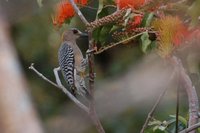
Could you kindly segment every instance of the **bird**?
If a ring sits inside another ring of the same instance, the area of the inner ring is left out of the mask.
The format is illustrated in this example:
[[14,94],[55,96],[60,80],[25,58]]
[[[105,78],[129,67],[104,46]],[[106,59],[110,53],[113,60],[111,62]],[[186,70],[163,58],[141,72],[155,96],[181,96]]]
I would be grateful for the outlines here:
[[89,95],[89,93],[86,87],[85,82],[85,72],[87,64],[87,59],[84,58],[82,53],[76,42],[77,39],[82,36],[87,36],[87,34],[82,32],[79,30],[75,28],[71,28],[71,29],[64,31],[62,37],[62,42],[60,47],[58,53],[59,66],[63,76],[65,80],[68,84],[73,95],[75,96],[78,94],[84,96]]

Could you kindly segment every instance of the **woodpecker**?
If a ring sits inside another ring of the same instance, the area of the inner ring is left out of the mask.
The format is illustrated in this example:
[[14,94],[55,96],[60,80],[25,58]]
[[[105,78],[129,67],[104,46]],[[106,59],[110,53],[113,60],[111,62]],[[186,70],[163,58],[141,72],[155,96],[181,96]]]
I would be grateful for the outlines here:
[[82,36],[87,36],[87,34],[83,33],[77,29],[75,28],[74,28],[64,32],[62,36],[62,43],[59,49],[58,53],[58,57],[60,69],[65,80],[68,84],[70,87],[73,94],[74,95],[78,94],[84,96],[89,94],[86,87],[84,79],[85,77],[85,72],[87,61],[88,60],[84,58],[82,53],[76,43],[76,39],[77,39]]

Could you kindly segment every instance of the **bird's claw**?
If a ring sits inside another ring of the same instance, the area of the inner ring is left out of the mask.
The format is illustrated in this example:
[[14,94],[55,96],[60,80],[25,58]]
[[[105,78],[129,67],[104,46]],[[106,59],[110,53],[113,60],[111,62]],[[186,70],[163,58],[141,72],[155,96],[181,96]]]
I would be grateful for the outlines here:
[[[91,76],[88,74],[87,73],[86,78],[89,78]],[[96,78],[96,73],[95,74],[94,72],[93,77]]]

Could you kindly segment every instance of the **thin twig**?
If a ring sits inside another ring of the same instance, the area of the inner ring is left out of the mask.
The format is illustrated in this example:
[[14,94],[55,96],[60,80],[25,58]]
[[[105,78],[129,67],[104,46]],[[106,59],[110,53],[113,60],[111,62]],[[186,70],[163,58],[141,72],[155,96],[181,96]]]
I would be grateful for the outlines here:
[[97,11],[98,9],[90,6],[79,4],[77,4],[78,6],[90,9]]
[[[180,1],[169,3],[171,4],[167,4],[160,7],[159,8],[158,10],[164,10],[175,7],[177,5],[183,4],[183,3],[187,1],[188,0],[178,0]],[[169,7],[169,5],[170,5],[170,6]],[[175,10],[176,10],[176,9],[175,8]]]
[[135,35],[123,40],[113,44],[106,46],[94,53],[95,54],[99,54],[105,51],[106,50],[107,50],[113,47],[123,43],[131,40],[141,35],[146,32],[145,30],[145,32],[141,32]]
[[179,103],[180,89],[180,85],[179,78],[180,80],[179,76],[180,77],[178,73],[178,80],[177,93],[176,106],[176,121],[175,130],[176,132],[174,133],[178,133],[178,128],[179,120],[178,116],[179,118]]
[[[150,112],[149,112],[144,124],[140,132],[140,133],[144,133],[144,131],[147,127],[149,122],[153,116],[155,111],[157,107],[164,95],[168,88],[167,86],[161,93],[153,106]],[[168,83],[170,83],[174,76],[176,72],[176,70],[174,70],[169,79]]]
[[145,14],[141,11],[139,10],[132,9],[132,12],[136,14],[143,15]]
[[73,7],[75,11],[84,24],[87,25],[89,24],[85,17],[84,17],[82,13],[79,9],[74,1],[75,0],[69,0],[69,1]]
[[190,127],[185,129],[178,133],[187,133],[196,129],[200,127],[200,122],[196,124],[195,124]]
[[89,114],[89,110],[88,107],[87,107],[83,104],[75,97],[68,91],[65,87],[61,86],[58,85],[47,78],[37,70],[34,68],[34,64],[32,63],[30,67],[28,68],[34,71],[37,75],[49,83],[58,88],[62,90],[75,104]]
[[[105,133],[104,129],[97,115],[94,103],[94,77],[95,79],[94,72],[94,54],[92,53],[90,53],[88,57],[89,73],[90,80],[89,81],[89,89],[91,97],[90,101],[89,110],[89,115],[94,124],[96,128],[99,133]],[[72,5],[76,13],[80,18],[85,25],[88,26],[89,24],[88,22],[83,15],[75,3],[74,0],[69,0],[69,1]],[[89,49],[91,52],[94,48],[94,41],[92,37],[92,34],[93,30],[91,29],[92,30],[88,30],[88,34],[89,38],[88,36],[89,44]]]
[[180,89],[181,85],[180,78],[180,72],[178,67],[176,65],[177,75],[177,92],[176,107],[176,118],[175,129],[175,133],[178,133],[179,129],[178,127],[180,126],[178,126],[179,122],[179,111],[180,97]]

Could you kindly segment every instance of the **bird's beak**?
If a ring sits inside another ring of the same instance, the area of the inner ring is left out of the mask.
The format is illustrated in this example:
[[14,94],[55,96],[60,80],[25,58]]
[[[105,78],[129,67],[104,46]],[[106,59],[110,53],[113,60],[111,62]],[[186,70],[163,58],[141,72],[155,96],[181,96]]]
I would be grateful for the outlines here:
[[88,34],[83,32],[81,32],[79,33],[80,37],[88,37]]

